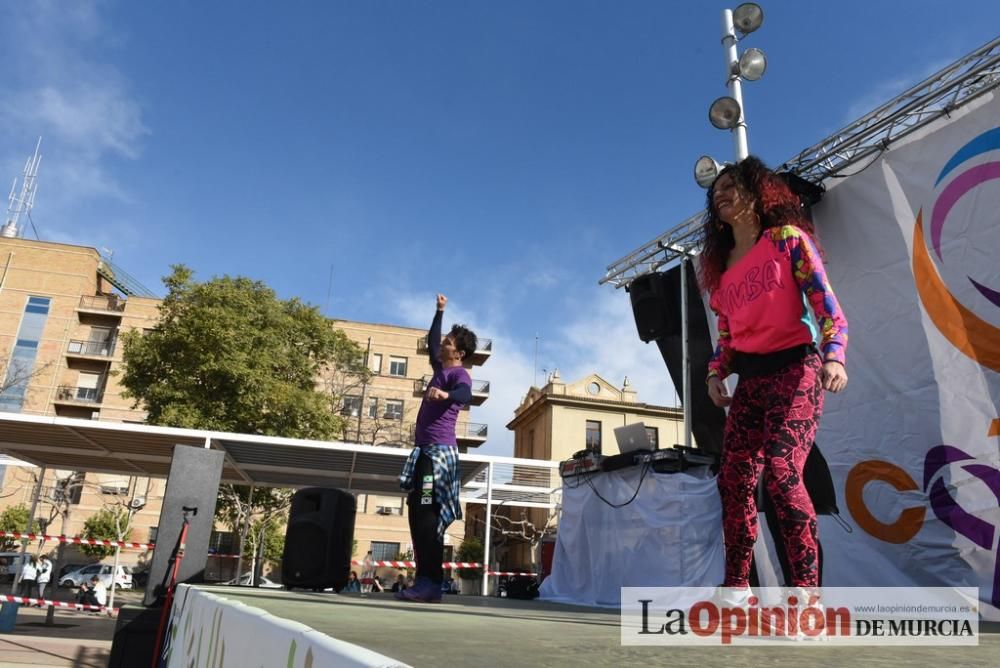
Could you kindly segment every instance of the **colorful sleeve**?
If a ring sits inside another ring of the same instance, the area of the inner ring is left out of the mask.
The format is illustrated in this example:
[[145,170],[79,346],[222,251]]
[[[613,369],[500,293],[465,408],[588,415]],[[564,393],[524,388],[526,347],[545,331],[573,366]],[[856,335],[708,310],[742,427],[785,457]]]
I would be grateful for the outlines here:
[[716,348],[708,364],[708,373],[706,380],[716,377],[724,380],[731,372],[731,365],[735,352],[731,345],[731,335],[727,316],[713,307],[717,317],[718,341]]
[[787,246],[793,268],[795,280],[812,307],[821,335],[820,347],[825,361],[835,361],[846,365],[846,352],[848,337],[848,323],[828,280],[819,251],[810,237],[800,229],[790,226],[782,228],[783,241]]

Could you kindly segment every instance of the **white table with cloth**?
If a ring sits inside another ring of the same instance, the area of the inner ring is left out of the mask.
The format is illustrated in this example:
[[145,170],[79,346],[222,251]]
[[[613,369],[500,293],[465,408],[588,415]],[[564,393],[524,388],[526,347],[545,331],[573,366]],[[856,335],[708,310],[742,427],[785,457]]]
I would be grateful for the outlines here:
[[[724,557],[720,502],[715,478],[707,467],[697,467],[686,472],[656,473],[639,465],[621,470],[563,479],[562,506],[551,573],[540,586],[540,597],[544,600],[590,606],[620,607],[620,587],[718,586],[724,579]],[[610,506],[625,504],[633,495],[641,481],[641,486],[631,503],[618,508]]]

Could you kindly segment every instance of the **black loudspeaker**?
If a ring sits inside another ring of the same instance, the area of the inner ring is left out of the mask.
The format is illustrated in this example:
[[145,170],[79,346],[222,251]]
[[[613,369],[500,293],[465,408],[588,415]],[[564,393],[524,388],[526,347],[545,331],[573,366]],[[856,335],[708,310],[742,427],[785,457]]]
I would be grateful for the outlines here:
[[664,273],[654,272],[637,277],[628,287],[633,313],[640,339],[647,343],[667,336],[678,335],[681,327],[681,313],[678,299],[679,289],[671,290],[668,275]]
[[292,499],[282,561],[282,579],[285,586],[291,588],[322,589],[333,588],[339,591],[346,585],[350,573],[356,509],[356,500],[352,494],[337,489],[319,488],[306,488],[295,493]]
[[131,606],[122,606],[118,615],[108,668],[123,668],[144,667],[151,665],[162,608],[146,608]]
[[172,566],[186,511],[189,521],[185,552],[178,573],[177,584],[202,582],[203,580],[224,458],[224,451],[181,445],[176,445],[174,450],[157,528],[156,542],[143,603],[148,606],[161,604],[172,570]]
[[[709,398],[705,382],[708,363],[714,351],[705,306],[700,293],[693,263],[689,262],[687,267],[689,350],[691,369],[691,400],[692,432],[696,443],[702,451],[716,455],[721,455],[726,415],[723,409],[716,407]],[[680,306],[676,307],[676,327],[655,341],[665,362],[677,392],[683,392],[682,345]],[[680,304],[680,266],[657,275],[663,276],[661,287],[668,303]]]
[[539,583],[534,577],[524,576],[509,576],[506,582],[502,584],[500,588],[507,598],[523,600],[532,600],[539,596]]

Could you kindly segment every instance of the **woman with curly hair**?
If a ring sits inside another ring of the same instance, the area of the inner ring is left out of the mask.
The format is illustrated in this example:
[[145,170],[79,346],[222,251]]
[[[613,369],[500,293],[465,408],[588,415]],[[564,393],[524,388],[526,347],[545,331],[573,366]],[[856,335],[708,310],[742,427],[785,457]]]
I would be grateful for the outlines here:
[[[802,473],[823,409],[823,391],[840,392],[847,384],[845,364],[848,325],[827,279],[811,222],[785,181],[752,156],[725,168],[709,190],[700,267],[701,287],[711,293],[710,306],[718,318],[718,345],[710,362],[707,380],[709,396],[718,407],[729,406],[718,484],[722,501],[726,562],[724,587],[748,588],[752,554],[758,527],[755,491],[761,473],[776,510],[795,587],[818,587],[817,523],[814,508],[803,483]],[[731,373],[739,374],[739,383],[731,398],[723,381]],[[819,351],[815,344],[817,333],[806,309],[811,306],[821,333]]]

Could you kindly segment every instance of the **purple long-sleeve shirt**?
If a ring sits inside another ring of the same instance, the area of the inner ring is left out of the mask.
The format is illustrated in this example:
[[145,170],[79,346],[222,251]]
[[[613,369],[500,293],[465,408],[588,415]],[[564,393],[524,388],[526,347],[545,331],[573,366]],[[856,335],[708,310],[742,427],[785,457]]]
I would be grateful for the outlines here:
[[433,373],[427,389],[435,387],[449,393],[449,399],[434,401],[427,399],[426,392],[417,416],[415,430],[415,446],[436,444],[447,445],[457,445],[455,430],[458,414],[461,409],[471,398],[471,377],[463,366],[443,367],[438,357],[440,349],[442,312],[437,311],[428,334],[428,351]]

